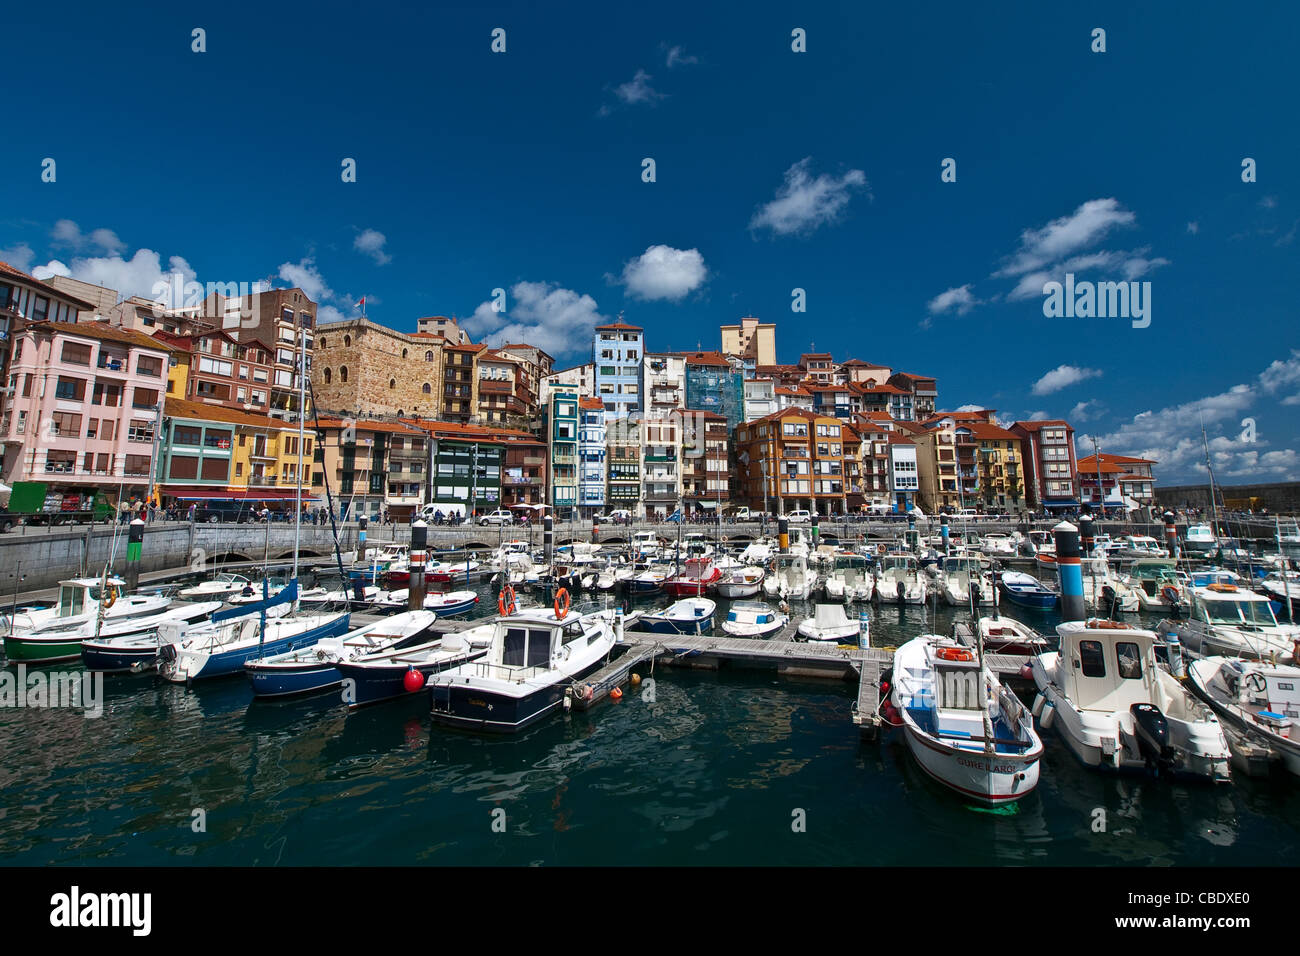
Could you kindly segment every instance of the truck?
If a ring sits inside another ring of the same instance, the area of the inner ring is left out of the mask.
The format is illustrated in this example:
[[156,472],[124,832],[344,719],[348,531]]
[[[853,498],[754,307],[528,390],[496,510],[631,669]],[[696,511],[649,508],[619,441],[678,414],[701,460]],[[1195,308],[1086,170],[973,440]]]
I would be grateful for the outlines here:
[[103,493],[95,489],[88,489],[84,492],[54,492],[46,482],[17,481],[13,485],[6,514],[0,517],[0,530],[7,530],[6,524],[21,519],[30,524],[70,524],[113,520],[116,512]]

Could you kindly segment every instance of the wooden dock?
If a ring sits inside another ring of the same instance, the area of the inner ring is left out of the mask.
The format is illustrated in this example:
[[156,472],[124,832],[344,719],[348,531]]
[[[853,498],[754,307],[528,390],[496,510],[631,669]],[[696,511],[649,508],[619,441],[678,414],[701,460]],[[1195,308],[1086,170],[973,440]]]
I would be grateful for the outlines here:
[[[879,692],[881,674],[893,664],[893,649],[849,646],[826,643],[752,639],[710,635],[695,637],[628,631],[628,652],[592,676],[593,697],[579,705],[585,708],[607,695],[610,689],[625,680],[634,664],[654,659],[663,664],[716,670],[724,664],[746,668],[773,669],[782,675],[858,681],[858,696],[852,710],[852,720],[866,735],[874,735],[882,724],[878,711],[881,703]],[[1000,677],[1014,682],[1020,679],[1027,657],[1003,654],[985,654],[985,663]],[[601,692],[596,689],[597,677],[603,682],[618,679]]]
[[654,659],[664,651],[663,647],[651,640],[641,640],[621,645],[626,648],[619,656],[613,658],[600,669],[566,689],[566,697],[571,700],[571,705],[585,711],[607,697],[616,688],[627,682],[633,667]]

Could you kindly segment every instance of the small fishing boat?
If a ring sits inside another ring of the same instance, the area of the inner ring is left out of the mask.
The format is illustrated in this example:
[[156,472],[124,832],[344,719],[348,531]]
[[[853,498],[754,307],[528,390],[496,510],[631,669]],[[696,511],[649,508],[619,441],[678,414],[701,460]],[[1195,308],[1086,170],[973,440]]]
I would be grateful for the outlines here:
[[213,600],[224,601],[241,593],[251,585],[250,579],[242,575],[230,573],[220,573],[213,578],[177,591],[177,597],[184,600]]
[[813,618],[806,619],[797,626],[797,634],[808,641],[825,642],[858,641],[863,625],[859,619],[853,619],[848,616],[842,604],[816,604]]
[[361,597],[357,596],[357,586],[344,589],[328,589],[324,587],[309,588],[301,592],[300,604],[314,609],[331,608],[349,608],[353,610],[365,610],[389,593],[373,585],[360,585]]
[[[160,634],[158,630],[118,637],[102,636],[96,639],[88,638],[82,642],[82,661],[87,670],[106,673],[142,673],[156,667],[162,644],[175,638],[176,634],[165,626]],[[201,613],[190,619],[189,623],[199,624],[222,606],[218,601],[192,606]],[[266,610],[268,617],[279,617],[292,609],[287,605],[277,605]],[[255,617],[260,612],[245,610],[245,614]]]
[[719,596],[731,600],[752,597],[758,594],[761,589],[765,575],[763,568],[755,566],[745,566],[725,573],[716,583],[715,587]]
[[921,574],[919,564],[915,556],[895,552],[880,555],[877,565],[879,571],[875,584],[875,598],[881,602],[914,605],[925,604],[929,576]]
[[977,558],[966,556],[944,558],[940,565],[934,586],[941,590],[946,601],[951,607],[996,606],[998,602],[998,592],[991,575],[983,570],[983,565]]
[[322,692],[339,686],[344,681],[337,664],[346,661],[366,660],[389,651],[402,649],[426,640],[437,616],[431,611],[408,611],[365,626],[339,637],[322,639],[314,645],[246,662],[244,668],[256,697],[281,697]]
[[1184,545],[1189,553],[1201,555],[1209,555],[1217,545],[1217,539],[1211,526],[1207,524],[1196,524],[1188,527],[1184,541]]
[[1230,747],[1239,734],[1251,742],[1266,747],[1271,758],[1280,760],[1289,773],[1300,775],[1300,735],[1296,730],[1300,717],[1300,667],[1214,656],[1192,662],[1188,668],[1189,683],[1198,696],[1209,704],[1226,723]]
[[644,613],[639,617],[638,629],[654,633],[699,635],[713,633],[713,616],[716,609],[715,602],[706,598],[691,597],[678,600],[661,611]]
[[1300,626],[1279,624],[1267,597],[1231,584],[1212,584],[1202,588],[1192,588],[1189,613],[1184,617],[1165,622],[1169,630],[1176,634],[1189,654],[1200,657],[1225,656],[1253,660],[1268,660],[1296,663],[1296,647],[1300,637]]
[[671,564],[655,562],[645,566],[627,579],[627,585],[630,592],[635,595],[644,596],[659,593],[663,590],[663,584],[672,575],[673,569]]
[[340,661],[335,665],[342,681],[346,681],[344,699],[350,708],[356,708],[417,693],[424,689],[430,677],[482,658],[488,652],[496,626],[495,620],[461,632],[443,634],[421,643],[352,660]]
[[1186,605],[1188,597],[1183,581],[1178,576],[1174,560],[1166,558],[1148,558],[1133,562],[1127,573],[1120,578],[1136,596],[1141,609],[1149,611],[1179,611]]
[[603,665],[622,635],[623,619],[620,610],[569,611],[566,605],[553,609],[531,609],[497,621],[487,656],[434,677],[430,682],[432,721],[450,726],[501,733],[518,732],[561,707],[566,688],[573,687],[588,697],[591,692],[580,682]]
[[[423,610],[436,612],[439,619],[454,617],[472,610],[479,601],[479,597],[474,591],[466,590],[444,592],[432,592],[426,593],[423,604]],[[382,593],[370,605],[379,613],[390,613],[409,609],[410,599],[409,589],[399,589]]]
[[51,626],[62,629],[98,620],[101,594],[105,595],[104,623],[112,623],[132,617],[157,614],[167,608],[171,602],[170,598],[158,595],[124,594],[125,583],[120,577],[108,576],[104,578],[77,578],[60,582],[58,598],[53,605],[46,607],[24,607],[0,617],[0,627],[8,634],[36,632]]
[[734,636],[753,638],[767,638],[780,631],[789,623],[788,615],[783,612],[774,610],[762,602],[739,601],[731,605],[722,627],[725,632]]
[[[278,594],[266,599],[259,605],[238,606],[212,613],[210,622],[198,625],[169,624],[159,629],[158,674],[169,682],[184,683],[242,673],[245,662],[313,645],[323,638],[339,636],[347,632],[350,619],[349,612],[309,614],[290,613],[273,620],[261,615],[260,611],[274,605],[297,603],[297,581],[293,580]],[[255,609],[259,611],[256,618],[249,613]]]
[[986,653],[1018,655],[1031,655],[1041,653],[1049,649],[1050,644],[1047,638],[1022,622],[1006,616],[978,618],[973,630],[966,628],[955,628],[958,637],[973,647],[981,639]]
[[1109,617],[1117,613],[1137,613],[1140,608],[1138,596],[1128,585],[1112,572],[1105,556],[1095,554],[1081,559],[1082,584],[1085,605],[1088,609],[1098,611]]
[[873,598],[875,581],[871,571],[871,563],[865,555],[854,553],[842,553],[835,555],[834,564],[824,581],[824,588],[827,598],[844,602],[869,601]]
[[426,571],[426,580],[438,584],[445,584],[455,581],[466,581],[478,572],[482,565],[479,561],[471,559],[454,561],[436,562]]
[[1122,561],[1137,561],[1145,559],[1164,558],[1169,557],[1167,549],[1161,547],[1156,539],[1148,536],[1138,535],[1126,535],[1115,538],[1115,543],[1110,552],[1110,558]]
[[1300,571],[1274,571],[1259,582],[1258,587],[1267,596],[1281,605],[1280,616],[1289,619],[1300,618]]
[[1059,596],[1055,591],[1049,589],[1031,575],[1021,572],[1006,571],[1002,573],[998,579],[998,585],[1007,599],[1013,603],[1025,607],[1040,610],[1050,609],[1056,606]]
[[683,564],[681,573],[665,579],[662,585],[663,591],[671,596],[680,597],[702,594],[719,580],[722,574],[721,570],[714,566],[710,557],[688,558]]
[[95,618],[69,617],[66,623],[52,622],[32,631],[17,631],[4,637],[4,650],[7,661],[12,663],[41,664],[77,659],[83,655],[84,644],[88,640],[99,642],[121,639],[153,640],[159,630],[173,623],[186,624],[202,621],[222,606],[220,601],[198,603],[174,603],[154,613],[99,621]]
[[1065,744],[1087,766],[1101,770],[1147,769],[1222,781],[1229,780],[1231,752],[1217,717],[1158,662],[1156,648],[1159,640],[1154,632],[1114,621],[1094,619],[1057,625],[1061,649],[1029,658],[1037,693],[1032,710],[1046,730],[1055,723]]
[[922,635],[897,648],[889,680],[892,711],[903,725],[908,751],[926,774],[965,798],[990,806],[1007,805],[1027,795],[1037,786],[1043,746],[1027,710],[972,650],[938,635]]
[[812,594],[817,582],[817,573],[808,567],[808,560],[806,554],[778,554],[776,568],[764,579],[763,586],[764,593],[768,596],[792,600],[807,600]]
[[998,532],[988,532],[981,537],[981,549],[991,557],[1000,558],[1015,557],[1019,552],[1019,547],[1023,537],[1018,531],[1011,534]]

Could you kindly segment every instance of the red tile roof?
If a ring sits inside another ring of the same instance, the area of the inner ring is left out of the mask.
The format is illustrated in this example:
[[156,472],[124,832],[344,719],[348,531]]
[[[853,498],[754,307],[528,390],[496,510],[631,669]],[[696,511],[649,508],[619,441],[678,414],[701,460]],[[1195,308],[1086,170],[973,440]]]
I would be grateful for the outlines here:
[[29,330],[48,329],[60,333],[113,342],[168,353],[176,351],[174,347],[153,337],[137,331],[112,327],[102,322],[80,322],[72,323],[48,321],[27,322],[24,328]]
[[621,322],[609,323],[611,324],[600,325],[595,327],[595,331],[610,330],[644,331],[640,327]]
[[14,277],[22,279],[38,288],[48,290],[49,294],[76,305],[81,310],[93,310],[94,306],[90,303],[70,295],[31,275],[5,262],[0,261],[0,274],[8,274]]
[[1013,423],[1013,427],[1017,426],[1029,431],[1037,431],[1044,427],[1050,426],[1055,427],[1063,427],[1070,428],[1069,424],[1063,420],[1035,420],[1031,421],[1018,421]]

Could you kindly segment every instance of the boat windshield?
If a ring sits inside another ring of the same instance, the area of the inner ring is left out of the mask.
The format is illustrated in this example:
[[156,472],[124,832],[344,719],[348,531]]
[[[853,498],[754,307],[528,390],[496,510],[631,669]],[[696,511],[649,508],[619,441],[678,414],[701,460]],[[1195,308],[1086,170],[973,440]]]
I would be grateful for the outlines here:
[[[65,617],[80,615],[85,610],[84,603],[84,591],[80,586],[72,585],[63,585],[60,590],[58,617]],[[98,600],[98,588],[90,588],[92,600]]]
[[1267,601],[1225,600],[1211,600],[1203,602],[1203,607],[1207,620],[1212,624],[1235,625],[1244,624],[1269,627],[1276,626],[1277,622]]
[[954,573],[964,571],[970,573],[977,573],[980,568],[979,562],[964,558],[949,558],[944,560],[944,571],[947,573]]

